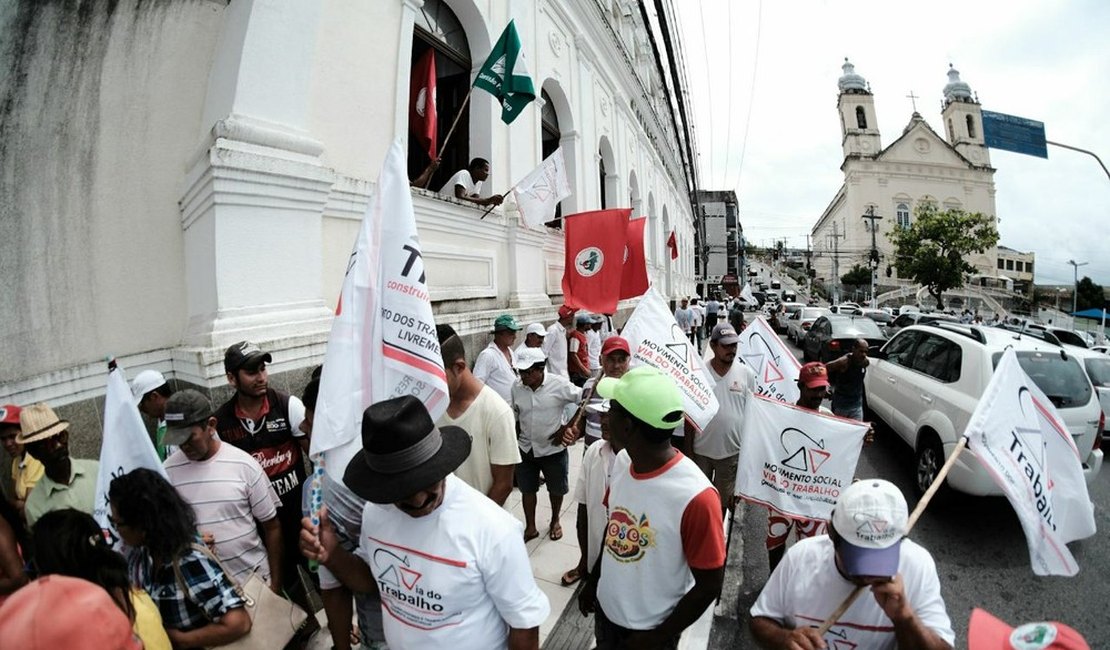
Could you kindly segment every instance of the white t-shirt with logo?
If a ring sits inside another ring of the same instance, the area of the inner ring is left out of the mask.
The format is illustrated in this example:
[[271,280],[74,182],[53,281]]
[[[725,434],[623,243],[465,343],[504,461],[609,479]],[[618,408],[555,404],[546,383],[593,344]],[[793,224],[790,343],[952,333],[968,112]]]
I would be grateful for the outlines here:
[[[790,629],[806,626],[817,627],[833,612],[855,587],[835,569],[833,544],[827,535],[800,540],[789,551],[767,582],[750,612],[751,616],[767,617]],[[955,635],[940,592],[940,585],[933,559],[925,549],[907,538],[901,545],[899,569],[904,585],[907,600],[924,626],[932,630],[948,643],[954,645]],[[893,625],[870,593],[864,592],[823,637],[830,648],[849,647],[859,650],[891,650],[897,647]]]
[[468,169],[462,169],[454,174],[439,191],[439,194],[450,197],[456,197],[455,188],[458,184],[464,187],[464,192],[466,196],[473,196],[478,194],[482,185],[482,181],[475,182]]
[[511,407],[487,385],[483,387],[479,394],[460,417],[452,418],[445,412],[437,422],[438,426],[456,426],[465,430],[472,438],[470,455],[453,473],[482,494],[487,494],[494,483],[490,465],[517,465],[521,459],[515,429],[515,421]]
[[713,390],[719,405],[717,413],[701,432],[695,435],[694,450],[696,454],[715,459],[723,459],[738,456],[741,443],[741,429],[746,405],[755,385],[755,373],[737,358],[733,362],[724,376],[718,375],[710,363],[705,364],[708,375],[715,382]]
[[392,648],[421,649],[506,648],[509,628],[527,629],[539,626],[549,615],[550,603],[535,581],[523,540],[523,523],[453,475],[447,476],[443,503],[427,516],[414,518],[392,505],[367,504],[363,511],[362,534],[357,554],[367,563],[381,596],[386,643]]
[[597,559],[603,540],[603,536],[608,518],[608,512],[603,500],[609,486],[611,473],[613,469],[616,456],[608,440],[598,440],[588,447],[583,457],[581,467],[574,489],[573,497],[576,502],[586,506],[587,518],[587,567],[592,569]]

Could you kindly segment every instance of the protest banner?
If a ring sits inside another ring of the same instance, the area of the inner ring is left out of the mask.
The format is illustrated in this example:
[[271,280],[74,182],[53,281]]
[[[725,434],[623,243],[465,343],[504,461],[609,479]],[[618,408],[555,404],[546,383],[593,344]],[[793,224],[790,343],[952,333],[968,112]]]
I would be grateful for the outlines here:
[[542,161],[540,165],[522,179],[512,188],[522,220],[526,226],[533,228],[541,228],[543,224],[553,219],[558,203],[572,193],[567,175],[563,153],[560,147]]
[[644,246],[644,233],[647,217],[637,217],[629,220],[627,227],[627,234],[620,293],[620,300],[630,299],[641,296],[646,292],[650,284],[648,276]]
[[738,353],[741,359],[751,367],[756,376],[756,394],[778,400],[795,403],[799,397],[797,382],[800,365],[793,353],[786,346],[764,318],[761,316],[756,318],[739,334],[740,338]]
[[757,397],[750,400],[745,412],[743,449],[737,472],[736,493],[748,501],[766,506],[788,516],[809,519],[828,519],[841,491],[852,482],[868,424],[828,415],[764,397]]
[[629,366],[647,365],[657,368],[671,377],[683,394],[686,417],[699,432],[712,420],[719,406],[713,390],[714,384],[709,378],[704,364],[695,347],[682,331],[661,295],[651,287],[636,307],[622,331],[622,335],[628,342],[632,352]]
[[631,209],[610,209],[566,215],[562,220],[565,240],[565,263],[562,285],[564,297],[563,301],[566,305],[596,313],[614,314],[621,295],[629,220]]
[[476,77],[473,87],[485,90],[494,96],[502,105],[501,119],[506,124],[511,124],[521,113],[522,109],[535,99],[536,95],[533,82],[529,72],[520,37],[515,27],[515,20],[510,20]]

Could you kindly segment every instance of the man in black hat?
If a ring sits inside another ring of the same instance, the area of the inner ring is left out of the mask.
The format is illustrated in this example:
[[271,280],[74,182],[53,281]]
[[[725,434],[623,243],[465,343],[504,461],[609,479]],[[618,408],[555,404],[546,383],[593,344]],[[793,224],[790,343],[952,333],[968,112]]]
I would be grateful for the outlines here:
[[471,437],[459,427],[436,427],[422,402],[410,395],[375,403],[365,410],[362,422],[363,450],[348,464],[342,480],[354,493],[370,502],[364,507],[360,545],[355,554],[343,549],[324,509],[317,528],[308,518],[302,519],[301,550],[307,558],[319,561],[354,592],[378,592],[382,600],[385,635],[390,648],[482,648],[539,649],[539,626],[550,613],[549,601],[536,584],[522,539],[522,524],[500,507],[450,473],[470,454]]

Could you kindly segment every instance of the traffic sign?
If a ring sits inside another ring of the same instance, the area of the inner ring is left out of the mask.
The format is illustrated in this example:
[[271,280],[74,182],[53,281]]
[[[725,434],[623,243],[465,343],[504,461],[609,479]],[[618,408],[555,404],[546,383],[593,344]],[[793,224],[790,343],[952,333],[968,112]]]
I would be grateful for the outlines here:
[[1043,122],[1010,115],[983,110],[982,115],[984,141],[987,147],[1040,157],[1047,158],[1046,140]]

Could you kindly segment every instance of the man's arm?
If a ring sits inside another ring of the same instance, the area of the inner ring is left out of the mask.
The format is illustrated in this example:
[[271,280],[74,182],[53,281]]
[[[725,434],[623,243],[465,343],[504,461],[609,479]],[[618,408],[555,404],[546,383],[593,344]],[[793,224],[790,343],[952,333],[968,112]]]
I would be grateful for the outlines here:
[[501,465],[491,464],[490,468],[493,479],[493,482],[486,496],[502,507],[512,490],[515,465]]
[[251,630],[252,622],[249,615],[244,607],[238,607],[227,612],[217,621],[212,622],[200,628],[188,631],[170,628],[166,628],[166,632],[175,648],[185,648],[219,646],[228,644],[243,637]]
[[282,570],[282,537],[280,524],[276,516],[261,523],[264,544],[267,552],[267,557],[271,578],[270,586],[272,591],[279,594],[281,593],[283,581]]
[[320,590],[320,594],[327,617],[328,626],[332,641],[333,650],[351,650],[350,634],[352,626],[353,608],[352,595],[350,590],[343,586]]
[[317,561],[323,564],[347,587],[355,592],[377,594],[378,590],[368,565],[358,556],[347,551],[339,545],[335,529],[328,519],[326,505],[320,512],[320,525],[316,527],[308,517],[303,518],[299,544],[301,552],[307,559]]
[[508,638],[508,646],[509,650],[539,650],[539,626],[526,629],[510,628]]
[[749,628],[758,645],[767,650],[819,650],[827,647],[824,641],[817,633],[817,629],[813,627],[798,628],[791,630],[787,629],[773,619],[767,617],[757,616],[750,619]]
[[482,206],[499,205],[503,202],[503,196],[496,194],[484,199],[480,198],[477,194],[468,195],[464,186],[457,184],[454,186],[455,194],[455,198]]
[[826,368],[829,374],[841,372],[848,368],[849,360],[850,359],[849,355],[844,355],[826,364]]

